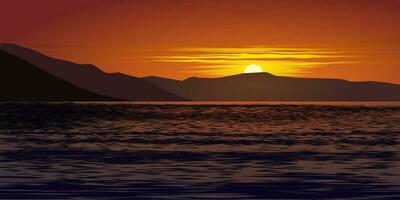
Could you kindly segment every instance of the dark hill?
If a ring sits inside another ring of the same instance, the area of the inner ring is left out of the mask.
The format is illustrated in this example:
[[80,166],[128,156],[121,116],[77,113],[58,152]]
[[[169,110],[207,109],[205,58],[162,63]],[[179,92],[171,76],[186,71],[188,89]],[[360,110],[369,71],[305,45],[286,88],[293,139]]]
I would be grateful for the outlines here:
[[106,73],[92,65],[82,64],[76,64],[71,62],[55,59],[42,54],[33,50],[12,44],[2,44],[1,49],[9,53],[19,57],[61,79],[68,81],[74,85],[94,92],[100,94],[116,98],[137,101],[181,101],[186,99],[170,93],[148,82],[138,78],[119,73]]
[[0,79],[0,101],[106,101],[115,100],[115,99],[96,94],[87,90],[79,88],[44,71],[17,57],[0,50],[0,64],[1,68]]
[[400,101],[400,85],[377,82],[351,82],[343,80],[335,79],[296,78],[275,76],[267,73],[255,73],[253,74],[242,74],[219,78],[190,78],[183,81],[174,80],[156,77],[150,77],[142,78],[168,91],[189,99],[199,101]]

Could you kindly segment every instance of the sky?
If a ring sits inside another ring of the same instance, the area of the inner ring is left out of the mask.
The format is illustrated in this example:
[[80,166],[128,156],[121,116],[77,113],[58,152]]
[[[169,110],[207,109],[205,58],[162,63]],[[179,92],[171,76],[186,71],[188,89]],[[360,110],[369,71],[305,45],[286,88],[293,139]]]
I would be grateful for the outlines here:
[[37,0],[33,1],[19,0],[0,0],[0,42],[18,44],[37,50],[50,56],[79,63],[92,63],[107,72],[120,72],[139,77],[154,75],[178,79],[184,79],[190,77],[218,77],[242,73],[246,66],[252,64],[260,65],[264,71],[281,76],[347,79],[353,81],[379,81],[400,83],[400,0],[394,0]]

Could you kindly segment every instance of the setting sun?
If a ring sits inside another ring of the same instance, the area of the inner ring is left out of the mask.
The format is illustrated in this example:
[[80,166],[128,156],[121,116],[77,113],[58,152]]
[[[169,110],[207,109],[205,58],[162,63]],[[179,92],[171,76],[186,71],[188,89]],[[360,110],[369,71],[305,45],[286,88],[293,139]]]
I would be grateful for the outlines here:
[[259,73],[263,72],[262,66],[261,68],[260,66],[255,64],[250,64],[252,65],[249,65],[245,68],[244,73]]

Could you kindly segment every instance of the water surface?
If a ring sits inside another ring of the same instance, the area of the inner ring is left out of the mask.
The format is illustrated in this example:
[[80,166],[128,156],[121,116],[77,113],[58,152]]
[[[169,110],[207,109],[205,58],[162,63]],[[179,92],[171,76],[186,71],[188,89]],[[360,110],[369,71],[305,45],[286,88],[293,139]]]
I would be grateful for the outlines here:
[[344,102],[272,103],[255,102],[237,103],[224,102],[220,103],[97,103],[84,102],[80,103],[0,103],[0,199],[342,199],[400,199],[400,193],[400,104],[379,102],[353,103]]

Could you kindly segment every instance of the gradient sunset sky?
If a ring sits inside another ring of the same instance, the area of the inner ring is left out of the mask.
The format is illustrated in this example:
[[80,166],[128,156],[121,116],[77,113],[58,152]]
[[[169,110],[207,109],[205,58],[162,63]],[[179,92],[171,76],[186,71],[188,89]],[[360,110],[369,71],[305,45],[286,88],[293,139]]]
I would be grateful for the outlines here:
[[257,64],[263,67],[264,71],[283,76],[337,78],[358,81],[370,80],[400,83],[400,0],[394,0],[37,0],[33,1],[21,0],[0,0],[0,41],[19,44],[39,51],[54,57],[80,63],[91,63],[108,72],[120,72],[139,77],[152,75],[180,79],[194,76],[203,77],[217,77],[241,73],[248,64]]

